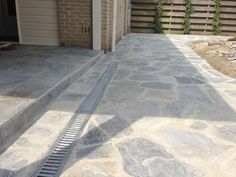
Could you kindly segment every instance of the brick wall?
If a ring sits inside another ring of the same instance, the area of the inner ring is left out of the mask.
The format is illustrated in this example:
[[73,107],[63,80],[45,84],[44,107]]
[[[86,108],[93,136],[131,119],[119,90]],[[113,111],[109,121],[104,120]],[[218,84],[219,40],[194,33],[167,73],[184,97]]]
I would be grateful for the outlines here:
[[[59,14],[59,30],[60,44],[66,46],[75,46],[87,48],[92,48],[92,0],[58,0]],[[102,50],[111,50],[112,28],[112,0],[102,0]],[[117,0],[117,10],[116,39],[117,43],[125,33],[126,35],[127,28],[128,2],[130,0]]]
[[117,42],[122,38],[124,29],[124,1],[126,0],[118,0],[117,3],[117,17],[116,32],[116,42]]
[[76,46],[86,48],[92,48],[92,0],[58,0],[59,25],[59,32],[60,44],[63,46]]
[[126,34],[127,34],[128,30],[127,25],[128,27],[128,5],[129,1],[127,0],[118,0],[117,3],[117,27],[116,31],[117,29],[116,36],[116,42],[120,41],[122,37]]

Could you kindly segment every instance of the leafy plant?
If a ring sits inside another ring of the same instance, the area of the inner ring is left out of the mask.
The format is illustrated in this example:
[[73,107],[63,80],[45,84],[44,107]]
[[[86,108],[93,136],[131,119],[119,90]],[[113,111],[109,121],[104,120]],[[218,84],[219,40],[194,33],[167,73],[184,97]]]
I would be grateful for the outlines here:
[[163,14],[163,4],[167,1],[165,0],[155,0],[156,12],[155,11],[154,25],[154,29],[156,33],[163,33],[162,23],[161,22],[161,18]]
[[184,1],[186,5],[184,20],[183,26],[184,34],[189,34],[190,32],[191,27],[189,26],[191,25],[190,22],[190,18],[193,13],[194,13],[194,9],[192,3],[192,1],[190,0],[184,0]]
[[221,29],[220,31],[221,25],[220,13],[221,11],[221,0],[215,0],[215,13],[213,19],[213,33],[214,35],[218,35],[221,34]]

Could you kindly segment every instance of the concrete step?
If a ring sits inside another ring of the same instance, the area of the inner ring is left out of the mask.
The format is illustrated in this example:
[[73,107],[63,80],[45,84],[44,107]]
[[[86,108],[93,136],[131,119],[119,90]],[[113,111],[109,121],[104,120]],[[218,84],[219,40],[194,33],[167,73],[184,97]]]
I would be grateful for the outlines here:
[[[37,121],[40,115],[50,102],[51,102],[76,80],[82,76],[97,62],[104,57],[103,53],[101,52],[91,58],[86,62],[79,67],[75,69],[59,79],[55,84],[48,89],[45,89],[45,91],[34,99],[29,104],[25,104],[22,108],[14,112],[13,116],[7,117],[4,121],[0,122],[0,154],[6,149],[29,127],[36,121]],[[30,82],[18,89],[24,90],[24,87],[27,91],[27,88],[30,84]],[[45,74],[44,79],[46,80],[48,79]],[[6,109],[8,109],[6,104]],[[50,77],[49,80],[50,82]],[[15,105],[10,105],[13,106]]]
[[34,172],[38,166],[45,157],[48,152],[53,146],[55,142],[83,102],[88,96],[97,84],[98,80],[106,69],[109,63],[109,61],[105,59],[99,61],[84,75],[77,80],[53,101],[47,106],[44,112],[31,127],[26,130],[9,148],[0,155],[0,176],[28,177],[32,176]]

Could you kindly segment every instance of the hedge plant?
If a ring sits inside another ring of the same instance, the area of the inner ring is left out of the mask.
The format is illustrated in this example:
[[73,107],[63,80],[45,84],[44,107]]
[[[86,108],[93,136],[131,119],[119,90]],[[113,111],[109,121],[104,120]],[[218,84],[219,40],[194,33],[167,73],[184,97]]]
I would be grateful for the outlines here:
[[161,22],[161,18],[163,14],[163,4],[167,1],[165,0],[155,0],[156,12],[155,11],[154,25],[154,29],[156,33],[163,33],[162,23]]
[[195,12],[194,11],[193,5],[191,0],[184,0],[186,8],[185,11],[184,21],[183,26],[184,34],[189,34],[190,32],[191,27],[190,20],[191,15]]
[[215,13],[213,19],[213,26],[212,24],[213,28],[213,33],[214,35],[218,35],[221,34],[221,29],[220,31],[221,25],[220,13],[221,11],[221,0],[214,0],[215,2]]

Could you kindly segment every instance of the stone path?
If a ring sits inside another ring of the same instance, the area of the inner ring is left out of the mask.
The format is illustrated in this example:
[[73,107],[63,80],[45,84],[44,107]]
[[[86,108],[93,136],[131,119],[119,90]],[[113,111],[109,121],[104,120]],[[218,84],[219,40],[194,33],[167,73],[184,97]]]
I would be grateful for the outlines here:
[[81,137],[78,141],[63,172],[61,177],[75,177],[79,176],[88,177],[171,177],[235,177],[236,169],[236,80],[224,76],[213,69],[202,59],[184,44],[193,40],[205,39],[214,37],[185,36],[169,35],[146,35],[130,34],[118,44],[116,53],[110,55],[106,63],[113,61],[119,61],[118,70],[109,85],[102,100],[96,110]]

